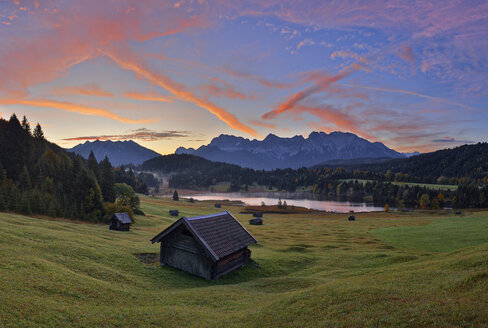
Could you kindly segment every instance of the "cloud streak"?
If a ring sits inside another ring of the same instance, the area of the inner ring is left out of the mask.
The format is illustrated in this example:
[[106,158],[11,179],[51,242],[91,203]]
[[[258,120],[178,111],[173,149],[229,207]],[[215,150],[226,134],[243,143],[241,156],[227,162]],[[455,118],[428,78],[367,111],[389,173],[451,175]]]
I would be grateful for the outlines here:
[[86,95],[90,96],[109,97],[113,97],[112,93],[108,91],[103,89],[95,84],[90,84],[82,86],[68,86],[58,89],[53,90],[51,93],[55,95]]
[[486,114],[487,112],[474,107],[447,99],[428,95],[413,91],[397,89],[384,88],[376,87],[365,86],[353,84],[345,83],[339,83],[343,86],[355,88],[365,89],[384,92],[403,94],[423,98],[433,100],[437,102],[440,102],[465,108],[474,111]]
[[234,86],[227,82],[223,80],[213,76],[210,83],[202,85],[199,89],[206,95],[213,96],[219,98],[237,99],[244,100],[252,100],[256,98],[252,95],[246,95],[243,93],[236,90]]
[[154,90],[150,90],[152,91],[148,93],[127,92],[124,93],[124,96],[131,99],[146,101],[164,102],[168,102],[169,103],[174,101],[168,97],[165,97],[160,95],[156,92]]
[[168,140],[178,138],[186,138],[191,136],[190,132],[184,131],[154,131],[146,128],[142,128],[129,131],[128,133],[120,134],[109,135],[87,136],[74,137],[62,139],[64,141],[79,141],[102,140],[132,140],[151,141]]
[[221,70],[228,74],[236,77],[243,78],[255,81],[260,84],[267,87],[271,88],[284,89],[288,89],[294,86],[292,85],[294,84],[282,83],[268,80],[259,75],[247,73],[245,72],[233,70],[225,67],[224,66]]
[[467,144],[474,143],[474,141],[464,140],[456,140],[455,138],[449,137],[445,137],[447,138],[439,139],[432,140],[432,142],[439,143],[460,143]]
[[50,108],[86,115],[104,117],[116,121],[129,124],[157,123],[159,120],[154,118],[148,119],[140,119],[138,120],[122,117],[114,113],[102,108],[92,107],[76,104],[75,103],[58,101],[46,99],[10,99],[6,100],[0,100],[0,104],[7,105],[23,105],[44,108]]
[[262,115],[262,118],[266,120],[270,119],[275,118],[281,114],[291,109],[299,103],[312,95],[323,92],[333,84],[349,76],[356,70],[360,67],[357,63],[351,66],[342,70],[335,75],[330,76],[326,74],[322,73],[311,74],[309,79],[313,81],[313,85],[306,88],[296,93],[278,106],[279,107]]

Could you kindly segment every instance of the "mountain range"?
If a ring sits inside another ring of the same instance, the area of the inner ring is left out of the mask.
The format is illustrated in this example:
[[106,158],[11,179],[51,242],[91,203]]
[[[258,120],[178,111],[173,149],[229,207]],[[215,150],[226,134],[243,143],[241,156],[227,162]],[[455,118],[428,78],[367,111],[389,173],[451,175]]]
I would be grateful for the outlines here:
[[351,133],[333,132],[329,134],[322,132],[312,132],[307,138],[296,136],[289,138],[282,138],[270,133],[264,140],[254,140],[223,134],[215,138],[207,145],[202,146],[197,149],[180,147],[176,150],[175,154],[189,154],[199,156],[214,161],[235,164],[248,168],[269,170],[279,168],[291,168],[308,167],[333,160],[342,160],[362,158],[402,158],[406,156],[391,149],[379,142],[370,142]]
[[86,158],[87,158],[92,150],[98,162],[101,161],[107,156],[112,164],[112,165],[117,166],[125,164],[133,164],[137,165],[142,163],[147,160],[160,156],[160,154],[150,149],[144,147],[131,140],[125,141],[104,141],[96,140],[92,142],[88,141],[66,150],[74,152]]

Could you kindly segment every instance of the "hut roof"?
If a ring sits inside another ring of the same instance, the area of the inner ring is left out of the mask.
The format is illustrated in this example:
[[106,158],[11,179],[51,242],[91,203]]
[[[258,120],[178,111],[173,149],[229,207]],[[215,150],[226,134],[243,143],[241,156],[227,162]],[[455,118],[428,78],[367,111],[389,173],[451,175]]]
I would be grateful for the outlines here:
[[125,213],[115,213],[114,216],[120,223],[125,224],[131,224],[133,223],[128,213],[124,212]]
[[165,236],[183,223],[189,231],[193,234],[195,238],[210,255],[216,261],[253,243],[257,243],[257,241],[230,213],[226,211],[224,212],[201,216],[187,218],[183,217],[152,239],[151,243],[159,242]]

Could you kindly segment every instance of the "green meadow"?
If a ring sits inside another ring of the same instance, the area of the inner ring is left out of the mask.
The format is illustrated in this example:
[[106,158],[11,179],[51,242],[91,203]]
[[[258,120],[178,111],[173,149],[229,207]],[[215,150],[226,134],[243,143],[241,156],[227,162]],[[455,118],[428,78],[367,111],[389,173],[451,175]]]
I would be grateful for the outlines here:
[[447,212],[378,213],[356,214],[356,221],[349,222],[345,214],[318,213],[285,215],[281,214],[265,214],[263,227],[248,225],[250,214],[238,214],[242,207],[223,204],[222,210],[229,210],[260,242],[252,247],[252,263],[216,281],[207,281],[172,268],[159,266],[154,260],[157,256],[146,255],[143,262],[138,254],[159,253],[159,244],[152,245],[149,240],[177,219],[168,215],[168,209],[178,208],[184,217],[218,212],[211,202],[187,202],[141,196],[141,204],[146,216],[138,216],[130,232],[109,231],[107,226],[59,219],[34,218],[0,212],[0,327],[426,327],[475,327],[488,326],[488,212],[464,212],[459,217]]

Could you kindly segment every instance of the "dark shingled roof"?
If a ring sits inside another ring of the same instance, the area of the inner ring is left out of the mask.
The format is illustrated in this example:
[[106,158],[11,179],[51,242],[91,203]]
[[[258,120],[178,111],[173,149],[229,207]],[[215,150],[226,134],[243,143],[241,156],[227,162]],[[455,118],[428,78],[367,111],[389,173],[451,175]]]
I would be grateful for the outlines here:
[[183,217],[150,241],[154,242],[160,242],[163,237],[170,232],[180,224],[185,224],[195,237],[212,256],[216,261],[253,243],[257,243],[257,241],[228,211],[214,214],[189,218]]
[[133,223],[128,213],[124,212],[126,213],[115,213],[114,215],[117,220],[121,223],[124,224],[131,224]]

